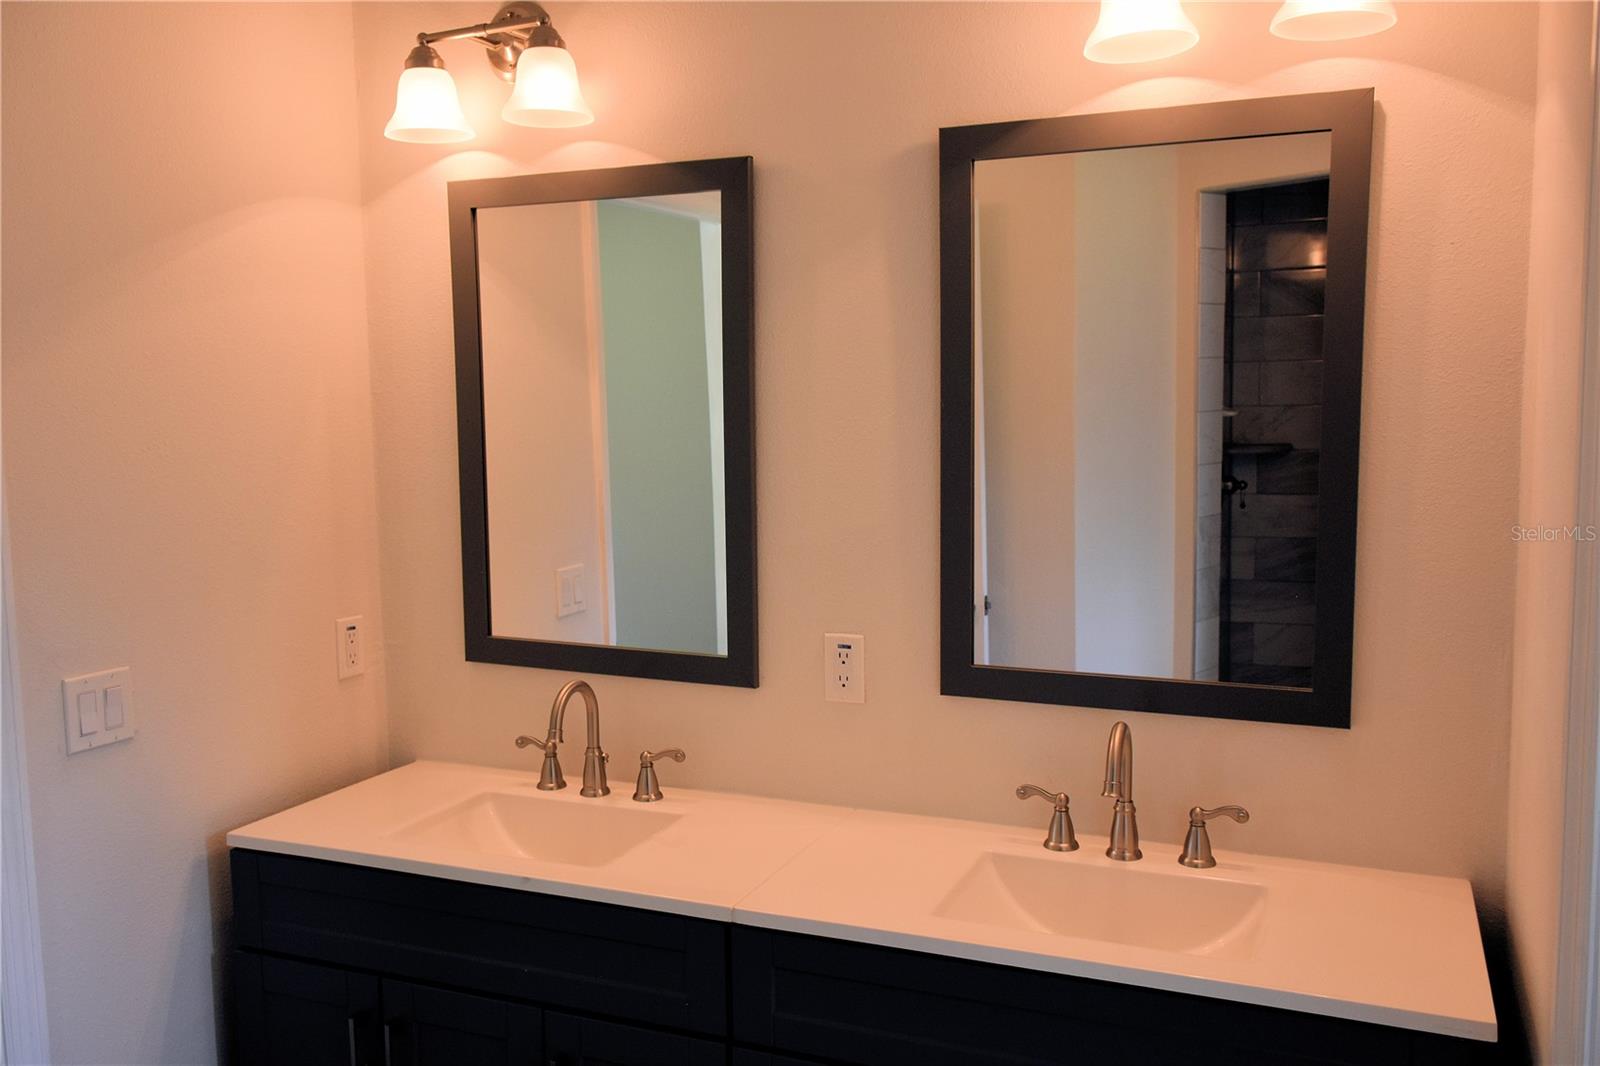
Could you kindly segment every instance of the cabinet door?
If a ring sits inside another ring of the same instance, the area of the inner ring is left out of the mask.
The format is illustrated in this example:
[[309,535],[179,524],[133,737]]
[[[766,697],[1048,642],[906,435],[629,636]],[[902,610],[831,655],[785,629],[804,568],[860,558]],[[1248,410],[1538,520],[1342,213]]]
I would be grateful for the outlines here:
[[240,952],[234,956],[239,1061],[247,1066],[377,1066],[383,1061],[379,1030],[379,983],[376,978],[334,968]]
[[537,1062],[542,1042],[542,1012],[535,1007],[387,979],[382,984],[383,1014],[381,1041],[383,1066],[531,1066]]
[[727,1047],[721,1043],[552,1012],[545,1014],[545,1066],[726,1066]]

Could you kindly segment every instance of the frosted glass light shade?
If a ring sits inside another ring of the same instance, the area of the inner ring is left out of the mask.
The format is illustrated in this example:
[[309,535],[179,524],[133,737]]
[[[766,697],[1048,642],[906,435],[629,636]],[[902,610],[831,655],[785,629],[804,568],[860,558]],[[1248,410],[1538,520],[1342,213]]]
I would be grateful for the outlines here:
[[1084,56],[1094,62],[1113,64],[1146,62],[1166,58],[1188,50],[1199,41],[1199,32],[1184,12],[1180,0],[1102,0],[1099,19],[1084,46]]
[[462,112],[453,79],[446,70],[435,67],[408,67],[402,71],[397,85],[395,109],[385,128],[384,135],[391,140],[413,143],[452,143],[471,139],[476,135]]
[[1333,41],[1370,35],[1389,29],[1398,21],[1395,5],[1387,0],[1286,0],[1274,15],[1269,28],[1273,34],[1285,39],[1301,41]]
[[549,128],[574,127],[593,123],[594,117],[582,94],[574,61],[566,48],[546,45],[526,48],[518,60],[513,91],[502,111],[502,118],[509,123],[525,126]]

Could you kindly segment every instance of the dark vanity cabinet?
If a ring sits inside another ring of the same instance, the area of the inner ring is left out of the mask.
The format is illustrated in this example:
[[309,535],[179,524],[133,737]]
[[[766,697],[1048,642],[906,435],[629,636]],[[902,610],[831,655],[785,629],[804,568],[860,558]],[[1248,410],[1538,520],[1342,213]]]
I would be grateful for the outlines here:
[[1411,1031],[1225,1001],[501,888],[247,850],[232,853],[236,950],[233,962],[238,1061],[249,1066],[798,1066],[809,1063],[1028,1066],[1075,1062],[1418,1064],[1493,1061],[1495,1047]]
[[275,854],[236,850],[232,854],[238,1059],[244,1064],[415,1066],[483,1064],[708,1066],[726,1063],[728,925],[635,909]]

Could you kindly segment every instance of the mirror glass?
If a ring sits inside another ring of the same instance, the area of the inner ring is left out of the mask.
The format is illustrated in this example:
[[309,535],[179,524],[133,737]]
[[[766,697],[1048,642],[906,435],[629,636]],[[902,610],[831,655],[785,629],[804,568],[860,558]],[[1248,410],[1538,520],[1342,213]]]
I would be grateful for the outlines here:
[[1317,623],[1315,602],[1330,135],[1309,133],[986,160],[974,163],[975,541],[973,662],[979,665],[1310,688]]
[[491,636],[726,656],[728,623],[723,397],[721,193],[713,192],[481,208],[476,215]]

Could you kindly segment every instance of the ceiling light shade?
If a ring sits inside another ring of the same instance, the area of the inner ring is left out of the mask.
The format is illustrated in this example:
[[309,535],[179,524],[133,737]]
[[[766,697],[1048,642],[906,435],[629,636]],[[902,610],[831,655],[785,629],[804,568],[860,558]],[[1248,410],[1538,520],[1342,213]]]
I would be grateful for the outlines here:
[[1392,27],[1397,21],[1396,5],[1388,0],[1286,0],[1275,14],[1270,25],[1271,32],[1281,38],[1299,41],[1328,41],[1348,39],[1379,33]]
[[514,88],[502,111],[502,118],[509,123],[525,126],[548,128],[574,127],[593,123],[594,117],[582,94],[574,61],[565,47],[557,44],[540,44],[536,43],[524,50],[517,62]]
[[412,143],[452,143],[471,139],[476,135],[461,109],[454,82],[434,50],[426,45],[418,45],[408,58],[397,85],[395,109],[385,128],[384,135],[391,140]]
[[1194,46],[1199,41],[1199,32],[1184,12],[1180,0],[1102,0],[1099,20],[1084,45],[1084,56],[1094,62],[1116,64],[1147,62],[1176,55]]

